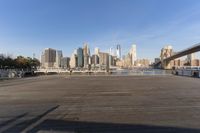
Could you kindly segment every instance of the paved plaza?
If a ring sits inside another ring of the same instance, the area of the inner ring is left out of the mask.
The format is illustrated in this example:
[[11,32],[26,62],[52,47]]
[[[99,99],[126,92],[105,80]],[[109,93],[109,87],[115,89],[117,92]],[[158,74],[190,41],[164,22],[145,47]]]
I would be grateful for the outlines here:
[[21,132],[40,133],[52,132],[59,133],[150,133],[200,133],[200,79],[187,77],[171,76],[87,76],[74,76],[55,75],[51,76],[44,76],[12,80],[0,81],[0,133],[17,133]]

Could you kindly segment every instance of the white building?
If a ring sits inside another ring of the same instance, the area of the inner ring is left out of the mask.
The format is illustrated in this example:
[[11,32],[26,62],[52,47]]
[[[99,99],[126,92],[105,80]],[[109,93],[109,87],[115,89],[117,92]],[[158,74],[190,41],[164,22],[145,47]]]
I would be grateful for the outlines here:
[[75,49],[71,56],[70,61],[70,68],[76,68],[77,66],[77,49]]
[[73,53],[70,59],[70,68],[76,68],[77,67],[76,62],[76,55],[74,54]]
[[133,44],[131,47],[130,52],[129,51],[131,58],[131,62],[132,66],[135,66],[135,61],[137,60],[137,56],[136,45]]
[[116,54],[118,59],[121,59],[121,46],[119,44],[117,45]]

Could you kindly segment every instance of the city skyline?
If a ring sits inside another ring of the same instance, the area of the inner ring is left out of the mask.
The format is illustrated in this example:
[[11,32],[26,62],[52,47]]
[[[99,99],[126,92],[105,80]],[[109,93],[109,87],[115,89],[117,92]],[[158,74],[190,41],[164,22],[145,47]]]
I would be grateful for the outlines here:
[[49,47],[62,50],[64,55],[69,57],[75,48],[82,46],[83,42],[87,42],[92,50],[96,47],[98,47],[103,51],[109,52],[110,47],[120,44],[122,49],[122,56],[128,52],[130,45],[137,44],[138,58],[148,58],[152,60],[160,55],[160,49],[167,45],[172,45],[175,51],[179,51],[194,44],[199,43],[200,25],[199,11],[200,1],[196,0],[168,0],[170,1],[152,0],[147,1],[139,0],[128,0],[124,1],[114,0],[107,1],[107,0],[100,1],[94,0],[85,0],[84,2],[79,0],[73,1],[61,1],[57,2],[52,0],[46,1],[26,1],[22,0],[16,1],[3,1],[0,1],[0,53],[7,53],[15,55],[23,55],[32,57],[34,53],[38,59],[39,58],[42,50]]
[[148,61],[147,60],[149,61],[145,63],[138,60],[137,59],[137,54],[136,45],[132,45],[129,52],[124,56],[122,58],[121,51],[121,47],[118,43],[115,48],[111,47],[109,52],[101,51],[99,48],[95,47],[94,51],[95,52],[91,54],[89,45],[86,43],[84,43],[83,47],[79,47],[74,49],[74,51],[71,55],[70,59],[64,55],[62,54],[62,50],[58,50],[51,48],[45,48],[41,55],[41,64],[40,66],[43,70],[44,68],[46,69],[50,68],[50,69],[54,68],[58,69],[62,68],[69,69],[69,68],[76,69],[74,68],[83,69],[104,69],[108,70],[110,66],[111,67],[119,67],[124,66],[122,67],[128,66],[126,67],[141,66],[148,66],[151,62],[147,59],[144,60]]

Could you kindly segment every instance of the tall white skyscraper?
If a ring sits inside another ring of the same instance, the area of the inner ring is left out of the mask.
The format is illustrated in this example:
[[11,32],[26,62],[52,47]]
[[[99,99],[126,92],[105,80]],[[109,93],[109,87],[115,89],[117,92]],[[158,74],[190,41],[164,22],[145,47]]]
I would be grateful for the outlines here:
[[121,47],[118,43],[116,51],[117,57],[117,58],[121,59]]
[[131,47],[130,52],[131,58],[131,62],[132,66],[135,66],[135,62],[137,59],[136,45],[133,44]]

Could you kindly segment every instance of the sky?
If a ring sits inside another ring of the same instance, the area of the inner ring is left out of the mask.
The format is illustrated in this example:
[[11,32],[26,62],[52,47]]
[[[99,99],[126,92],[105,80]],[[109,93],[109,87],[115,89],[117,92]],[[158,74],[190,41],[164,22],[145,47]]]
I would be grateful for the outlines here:
[[161,48],[162,48],[166,45],[172,45],[174,51],[179,51],[189,47],[200,42],[200,0],[0,0],[0,53],[11,54],[15,56],[20,55],[32,57],[34,53],[39,58],[44,48],[52,48],[63,51],[64,56],[70,56],[74,49],[83,46],[83,43],[88,43],[92,54],[95,47],[99,47],[101,52],[102,51],[108,52],[110,47],[116,47],[117,44],[120,44],[122,49],[122,53],[126,55],[132,44],[137,44],[137,54],[138,58],[145,58],[152,59],[159,57]]

